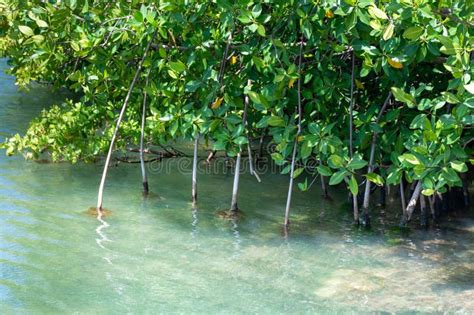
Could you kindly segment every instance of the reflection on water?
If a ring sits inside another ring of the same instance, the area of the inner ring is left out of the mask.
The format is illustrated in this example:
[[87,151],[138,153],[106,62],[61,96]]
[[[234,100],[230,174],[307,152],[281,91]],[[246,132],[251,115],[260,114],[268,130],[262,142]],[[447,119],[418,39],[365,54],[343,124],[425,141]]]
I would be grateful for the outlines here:
[[[260,185],[248,174],[242,176],[239,205],[246,215],[239,221],[217,219],[215,212],[226,208],[230,197],[232,181],[229,174],[199,176],[199,210],[190,205],[190,175],[176,173],[150,176],[151,190],[161,198],[142,198],[139,165],[124,165],[110,170],[104,202],[112,215],[99,219],[84,212],[95,203],[101,169],[98,165],[39,164],[25,161],[19,156],[8,158],[0,155],[0,306],[8,312],[41,313],[124,313],[178,312],[189,313],[284,313],[371,311],[474,312],[474,222],[472,215],[453,219],[439,228],[403,232],[393,228],[399,219],[377,209],[373,213],[374,229],[366,231],[352,227],[352,215],[343,202],[345,193],[331,192],[335,201],[320,200],[318,190],[307,193],[295,192],[289,235],[285,238],[281,228],[288,179],[284,176],[264,175]],[[2,74],[0,78],[0,137],[25,130],[28,120],[57,98],[44,87],[33,87],[29,93],[18,93],[11,78]]]

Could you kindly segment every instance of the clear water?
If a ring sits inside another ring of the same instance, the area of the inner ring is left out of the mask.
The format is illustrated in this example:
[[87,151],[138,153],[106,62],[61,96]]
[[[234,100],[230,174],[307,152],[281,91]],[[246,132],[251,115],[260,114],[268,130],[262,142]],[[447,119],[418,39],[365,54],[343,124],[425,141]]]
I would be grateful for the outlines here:
[[[234,223],[217,218],[215,212],[229,206],[232,180],[230,174],[199,175],[199,209],[194,212],[190,203],[190,175],[176,172],[150,174],[151,190],[160,195],[143,200],[139,165],[124,164],[111,168],[105,192],[105,206],[113,211],[104,225],[84,212],[94,204],[102,165],[40,164],[23,160],[20,156],[8,158],[0,154],[0,308],[2,313],[192,313],[296,313],[389,311],[410,312],[474,312],[474,222],[472,214],[450,219],[442,227],[425,231],[414,229],[406,235],[391,227],[399,220],[376,208],[372,215],[373,227],[371,231],[362,231],[352,226],[343,192],[331,191],[334,201],[322,201],[318,187],[306,194],[295,191],[290,234],[285,238],[281,230],[288,178],[277,175],[263,175],[261,185],[247,174],[242,177],[239,206],[245,213],[244,220]],[[41,86],[33,86],[29,92],[17,91],[13,79],[0,73],[0,140],[12,133],[25,131],[28,121],[47,105],[63,97]],[[1,60],[2,71],[8,66]],[[396,199],[391,206],[398,208]]]

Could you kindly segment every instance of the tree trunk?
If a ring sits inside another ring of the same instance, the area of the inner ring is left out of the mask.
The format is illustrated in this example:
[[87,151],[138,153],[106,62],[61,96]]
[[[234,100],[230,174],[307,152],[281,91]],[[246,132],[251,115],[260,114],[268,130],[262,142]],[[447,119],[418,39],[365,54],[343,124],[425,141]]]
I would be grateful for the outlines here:
[[152,43],[156,36],[158,29],[156,29],[153,34],[145,49],[144,53],[136,71],[133,79],[130,86],[123,105],[119,115],[115,129],[112,137],[102,175],[98,193],[97,209],[98,217],[101,217],[102,213],[103,197],[103,192],[108,169],[110,163],[111,157],[117,134],[127,106],[129,102],[132,91],[136,83],[142,68],[145,59]]
[[195,208],[197,201],[197,175],[198,155],[198,151],[199,137],[199,133],[197,133],[195,137],[194,149],[193,158],[192,180],[192,199],[193,205]]
[[[144,132],[146,116],[146,115],[147,94],[146,90],[144,91],[143,100],[142,116],[141,125],[140,146],[140,161],[142,176],[142,180],[144,192],[144,195],[147,195],[149,192],[149,188],[144,159]],[[145,87],[148,86],[149,74],[148,74],[146,78]]]

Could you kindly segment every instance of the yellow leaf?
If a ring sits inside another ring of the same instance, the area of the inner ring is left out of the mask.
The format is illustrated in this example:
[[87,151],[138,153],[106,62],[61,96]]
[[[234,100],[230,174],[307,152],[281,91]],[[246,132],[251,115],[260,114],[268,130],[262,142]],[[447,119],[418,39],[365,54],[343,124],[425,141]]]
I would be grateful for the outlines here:
[[299,137],[298,135],[297,142],[302,142],[304,140],[304,136],[300,135]]
[[288,87],[291,88],[293,88],[295,80],[294,79],[290,79],[289,84],[288,82]]
[[223,97],[219,97],[212,103],[211,107],[212,109],[216,109],[220,107],[222,103],[224,98]]
[[357,88],[359,89],[363,89],[365,88],[362,82],[356,79],[355,78],[355,83]]
[[403,68],[403,64],[397,59],[399,58],[388,58],[388,62],[392,67],[397,69],[401,69]]
[[232,56],[231,59],[231,64],[233,65],[237,63],[238,59],[238,57],[236,56]]
[[331,10],[327,10],[325,13],[325,17],[330,19],[333,18],[334,18],[334,14]]

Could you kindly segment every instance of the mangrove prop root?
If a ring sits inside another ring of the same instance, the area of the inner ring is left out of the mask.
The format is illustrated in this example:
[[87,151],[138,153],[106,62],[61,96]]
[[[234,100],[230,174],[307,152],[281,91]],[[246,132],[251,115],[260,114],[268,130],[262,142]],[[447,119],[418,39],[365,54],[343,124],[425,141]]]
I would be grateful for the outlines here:
[[224,210],[216,212],[217,217],[222,218],[220,219],[231,220],[241,219],[244,217],[244,213],[240,210],[238,209],[236,210]]
[[152,43],[156,36],[159,28],[156,28],[152,36],[145,49],[144,53],[136,71],[133,79],[131,83],[118,118],[117,122],[110,144],[99,187],[97,205],[98,217],[100,217],[100,213],[102,208],[103,200],[103,192],[108,169],[110,162],[115,142],[121,122],[123,118],[126,108],[128,104],[134,87],[137,81],[148,52],[150,48]]
[[[149,190],[148,182],[145,165],[144,154],[144,133],[146,117],[146,113],[147,95],[146,89],[144,89],[143,96],[142,116],[141,121],[140,147],[139,153],[142,176],[142,181],[144,190],[144,194],[148,194]],[[145,86],[148,86],[149,78],[151,72],[150,70],[146,78]]]
[[416,185],[410,200],[406,209],[406,214],[405,221],[408,222],[412,219],[411,218],[416,206],[418,198],[419,198],[422,186],[420,181],[418,181]]
[[199,132],[195,137],[194,147],[193,158],[192,180],[192,199],[193,205],[195,208],[197,201],[197,174],[198,154],[199,136]]

